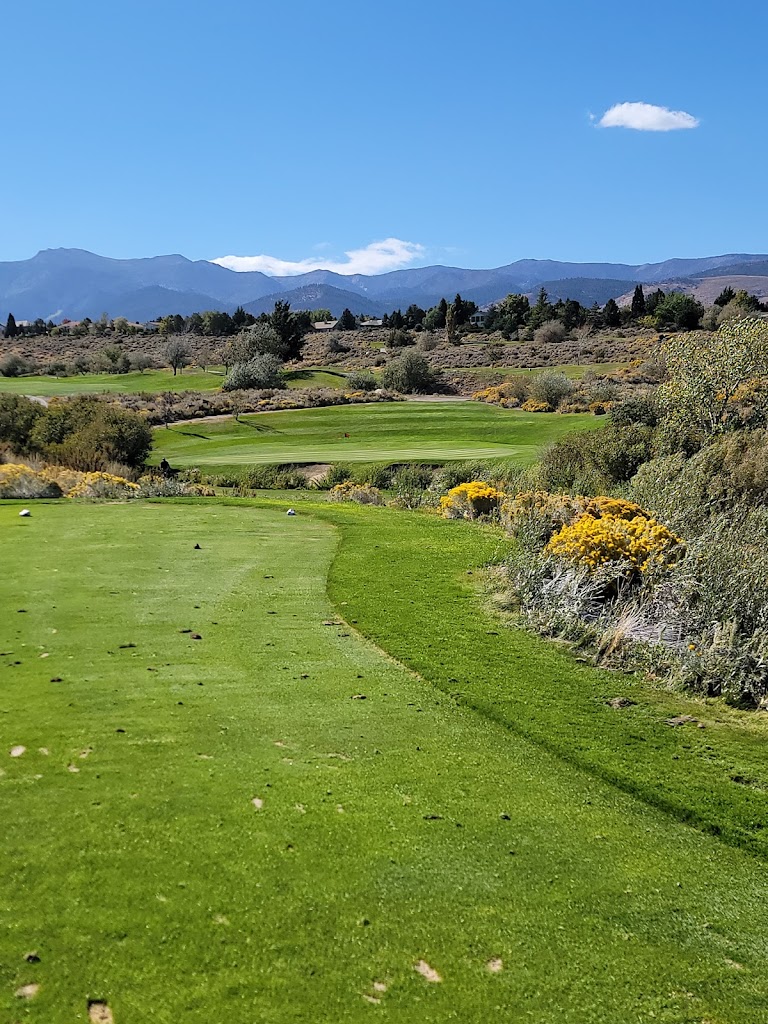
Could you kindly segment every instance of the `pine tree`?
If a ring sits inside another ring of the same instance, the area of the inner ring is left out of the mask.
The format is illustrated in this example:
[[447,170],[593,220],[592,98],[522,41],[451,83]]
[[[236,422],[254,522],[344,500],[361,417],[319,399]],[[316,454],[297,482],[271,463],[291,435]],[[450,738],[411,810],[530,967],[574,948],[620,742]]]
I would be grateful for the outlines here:
[[356,321],[354,316],[347,307],[343,311],[339,321],[339,329],[344,331],[351,330],[355,330],[357,326]]
[[632,299],[630,311],[631,320],[638,320],[646,314],[646,306],[645,297],[642,284],[637,284]]
[[19,332],[19,330],[13,314],[9,312],[4,332],[6,338],[14,338]]
[[618,306],[616,302],[613,298],[609,298],[605,304],[603,311],[603,315],[606,326],[610,328],[620,326],[621,322],[621,314]]

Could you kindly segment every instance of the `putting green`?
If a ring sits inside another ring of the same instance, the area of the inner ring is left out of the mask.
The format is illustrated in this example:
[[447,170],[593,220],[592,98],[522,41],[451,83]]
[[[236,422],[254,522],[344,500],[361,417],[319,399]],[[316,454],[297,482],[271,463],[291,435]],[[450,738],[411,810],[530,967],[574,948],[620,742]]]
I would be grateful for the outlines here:
[[155,430],[154,459],[166,458],[175,466],[233,467],[273,463],[394,462],[413,461],[438,463],[466,459],[508,459],[524,464],[534,461],[541,447],[567,431],[598,427],[602,421],[590,415],[528,414],[471,402],[400,402],[268,413],[242,417],[238,424],[233,420],[187,424]]
[[[532,1020],[538,1024],[639,1022],[755,1024],[764,1018],[768,919],[765,866],[628,796],[465,707],[386,657],[341,620],[326,594],[326,578],[341,535],[354,546],[378,544],[377,522],[387,523],[388,558],[421,548],[420,519],[377,509],[351,515],[370,529],[348,535],[311,516],[222,503],[100,505],[35,503],[31,519],[18,519],[18,504],[0,504],[0,530],[7,542],[0,588],[2,700],[0,708],[2,927],[0,931],[0,1009],[5,1020],[63,1024],[86,1017],[88,1000],[107,1000],[118,1024],[182,1021],[186,1024],[352,1024],[373,1015],[407,1024]],[[426,522],[424,541],[459,537],[472,526]],[[483,682],[483,650],[476,648],[477,678],[460,681],[462,688]],[[524,660],[508,665],[511,686],[528,671]],[[387,637],[390,608],[383,600],[377,628]],[[396,581],[397,601],[407,603],[407,571]],[[354,619],[358,599],[351,594],[344,613]],[[27,1000],[13,994],[24,986],[38,986]],[[374,586],[385,594],[390,581],[377,577]],[[463,601],[471,597],[462,567]],[[343,532],[346,511],[333,512]]]

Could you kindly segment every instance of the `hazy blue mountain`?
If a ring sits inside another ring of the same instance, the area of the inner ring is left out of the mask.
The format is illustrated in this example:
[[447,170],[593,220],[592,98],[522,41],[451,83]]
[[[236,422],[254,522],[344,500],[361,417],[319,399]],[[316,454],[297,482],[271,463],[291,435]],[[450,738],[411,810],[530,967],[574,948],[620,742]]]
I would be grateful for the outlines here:
[[344,309],[348,308],[355,314],[364,314],[378,317],[391,309],[386,303],[374,302],[358,293],[341,289],[325,284],[306,284],[298,288],[265,296],[245,305],[243,309],[257,316],[264,312],[271,312],[277,300],[288,301],[294,310],[312,310],[322,308],[330,309],[334,316],[340,316]]
[[512,292],[536,293],[543,284],[554,297],[571,297],[588,304],[624,294],[635,281],[654,286],[671,280],[765,273],[768,254],[732,254],[694,259],[673,259],[653,264],[572,263],[549,260],[520,260],[502,267],[484,270],[439,266],[413,268],[376,275],[341,275],[324,269],[296,276],[271,277],[259,272],[238,273],[204,260],[192,261],[179,254],[137,259],[110,259],[79,249],[44,249],[29,260],[0,263],[0,320],[12,312],[18,319],[98,318],[102,312],[141,321],[169,313],[183,313],[210,308],[232,311],[238,304],[262,310],[277,297],[285,297],[300,309],[327,306],[337,313],[346,306],[358,313],[378,314],[398,307],[404,310],[413,302],[426,309],[444,297],[451,299],[457,293],[484,306]]

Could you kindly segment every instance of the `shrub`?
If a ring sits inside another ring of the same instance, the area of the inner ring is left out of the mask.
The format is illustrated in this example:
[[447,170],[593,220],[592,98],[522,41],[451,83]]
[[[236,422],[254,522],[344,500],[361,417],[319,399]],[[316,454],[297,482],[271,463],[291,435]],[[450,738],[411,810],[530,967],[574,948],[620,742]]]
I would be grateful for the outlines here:
[[328,495],[328,500],[336,502],[353,502],[366,505],[384,505],[384,500],[380,491],[369,483],[356,483],[350,479],[331,488]]
[[368,392],[375,390],[378,386],[378,382],[374,376],[370,371],[351,371],[346,378],[346,383],[351,392],[357,391]]
[[20,499],[57,498],[62,496],[63,492],[60,486],[54,481],[47,478],[27,465],[10,463],[0,465],[0,498],[9,499],[15,498]]
[[608,426],[601,430],[587,431],[565,435],[543,451],[539,467],[539,476],[544,489],[551,491],[577,490],[585,493],[602,491],[614,484],[626,482],[634,476],[641,464],[651,458],[653,437],[651,428],[636,425],[623,428]]
[[30,436],[29,449],[39,452],[50,462],[85,471],[105,470],[111,462],[134,468],[142,466],[152,446],[151,429],[142,415],[90,396],[81,396],[69,400],[53,400],[41,416],[37,418]]
[[574,383],[563,374],[553,371],[545,371],[534,376],[530,385],[530,393],[532,399],[544,404],[551,410],[556,410],[560,404],[574,392]]
[[502,524],[511,534],[519,539],[525,539],[527,547],[539,548],[545,544],[556,531],[569,524],[583,514],[589,500],[587,497],[541,491],[527,491],[518,493],[504,501],[501,507]]
[[563,342],[566,336],[566,331],[562,323],[557,320],[550,320],[545,322],[534,331],[534,339],[536,343],[554,344],[558,344]]
[[283,365],[279,357],[272,353],[263,353],[254,356],[246,362],[236,364],[222,386],[223,391],[251,389],[281,389],[285,387]]
[[383,386],[404,394],[419,393],[431,393],[436,389],[438,378],[423,356],[415,352],[409,351],[391,362],[383,369],[381,378]]
[[316,487],[323,489],[329,489],[337,484],[344,483],[351,479],[353,475],[352,467],[346,463],[338,463],[330,466],[324,477],[320,478],[317,482]]
[[34,451],[33,432],[36,423],[45,413],[44,407],[38,403],[19,395],[7,394],[0,394],[0,443],[4,443],[20,455],[30,454]]
[[440,499],[440,506],[446,518],[459,518],[474,519],[484,516],[488,516],[497,511],[505,494],[483,481],[471,481],[456,486]]
[[411,333],[403,329],[393,330],[388,334],[386,344],[388,349],[395,349],[413,346],[415,343],[415,339]]
[[19,354],[11,353],[0,362],[0,375],[7,377],[18,377],[30,372],[31,368],[29,364]]
[[526,401],[529,395],[529,380],[520,375],[516,375],[509,378],[499,385],[489,387],[476,392],[471,395],[473,400],[485,402],[489,404],[497,404],[503,407],[514,408],[519,406]]
[[619,402],[615,402],[611,405],[610,414],[612,424],[617,427],[623,427],[638,424],[650,427],[656,427],[658,420],[658,410],[655,400],[650,396],[643,395],[629,398]]
[[46,466],[38,470],[24,464],[0,464],[0,498],[56,498],[65,495],[69,498],[85,497],[108,498],[135,496],[138,485],[120,476],[103,472],[80,472],[67,467],[55,466]]
[[671,565],[680,557],[683,542],[666,527],[644,513],[628,519],[602,513],[598,519],[586,511],[575,523],[565,526],[551,538],[545,549],[546,553],[584,566],[591,571],[608,563],[619,563],[629,573],[648,571],[653,565]]
[[521,410],[530,413],[549,412],[553,411],[551,406],[547,402],[532,398],[530,398],[521,405]]

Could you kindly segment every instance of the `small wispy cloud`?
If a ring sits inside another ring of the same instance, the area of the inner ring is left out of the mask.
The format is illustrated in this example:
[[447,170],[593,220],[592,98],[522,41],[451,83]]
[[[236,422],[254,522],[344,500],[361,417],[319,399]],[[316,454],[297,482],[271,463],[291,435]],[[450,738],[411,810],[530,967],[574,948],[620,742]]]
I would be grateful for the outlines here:
[[345,260],[324,259],[318,256],[295,261],[284,260],[268,255],[246,256],[227,256],[216,258],[212,262],[231,270],[240,272],[259,271],[271,276],[293,276],[321,269],[348,276],[356,274],[371,275],[403,268],[423,256],[426,251],[422,245],[394,238],[389,238],[374,242],[362,248],[345,251]]
[[597,123],[601,128],[622,127],[640,131],[670,131],[698,128],[700,122],[696,117],[684,111],[672,110],[666,107],[640,102],[626,102],[614,105],[604,113]]

